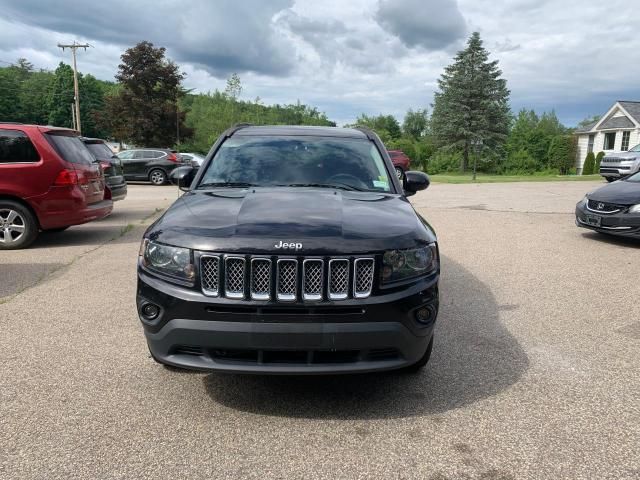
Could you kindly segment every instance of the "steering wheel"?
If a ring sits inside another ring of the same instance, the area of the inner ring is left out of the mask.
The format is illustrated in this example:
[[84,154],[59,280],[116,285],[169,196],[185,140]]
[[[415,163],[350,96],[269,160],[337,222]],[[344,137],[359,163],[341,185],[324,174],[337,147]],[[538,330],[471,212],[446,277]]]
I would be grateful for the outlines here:
[[344,185],[356,187],[357,188],[366,190],[370,188],[364,181],[354,175],[345,173],[338,173],[326,179],[326,183],[344,184]]

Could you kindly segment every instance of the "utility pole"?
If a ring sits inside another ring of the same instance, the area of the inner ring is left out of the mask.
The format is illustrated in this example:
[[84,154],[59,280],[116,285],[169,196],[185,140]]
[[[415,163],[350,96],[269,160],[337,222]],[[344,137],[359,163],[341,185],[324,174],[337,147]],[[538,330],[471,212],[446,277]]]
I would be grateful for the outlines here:
[[76,52],[78,48],[82,48],[85,50],[91,46],[88,44],[78,44],[75,40],[72,44],[58,44],[58,48],[62,48],[63,51],[67,48],[71,49],[72,53],[73,61],[74,83],[75,116],[76,130],[81,133],[80,107],[79,98],[79,91],[77,73]]

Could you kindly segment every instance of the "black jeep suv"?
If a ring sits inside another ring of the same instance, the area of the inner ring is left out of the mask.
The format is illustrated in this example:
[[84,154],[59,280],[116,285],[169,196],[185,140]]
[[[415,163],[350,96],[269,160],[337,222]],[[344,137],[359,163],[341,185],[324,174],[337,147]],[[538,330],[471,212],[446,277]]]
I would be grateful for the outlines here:
[[270,127],[237,126],[224,133],[212,148],[199,171],[184,166],[174,171],[171,179],[186,191],[145,233],[139,255],[137,307],[152,357],[161,363],[190,369],[253,373],[303,374],[346,373],[421,367],[428,362],[433,342],[433,331],[438,309],[439,254],[434,231],[414,210],[406,197],[428,186],[428,177],[420,172],[407,172],[401,186],[386,150],[375,134],[363,129],[276,126]]

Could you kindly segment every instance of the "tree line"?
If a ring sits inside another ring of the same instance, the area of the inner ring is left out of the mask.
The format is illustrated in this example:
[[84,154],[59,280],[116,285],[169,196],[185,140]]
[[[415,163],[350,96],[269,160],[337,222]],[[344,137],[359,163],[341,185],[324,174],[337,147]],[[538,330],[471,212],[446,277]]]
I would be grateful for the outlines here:
[[[375,130],[388,148],[402,150],[413,160],[413,167],[432,173],[467,171],[474,162],[480,172],[526,174],[554,171],[563,174],[571,173],[575,161],[576,147],[573,131],[562,125],[553,111],[540,114],[524,109],[513,116],[509,104],[509,90],[496,61],[491,61],[477,31],[441,75],[430,112],[425,108],[408,110],[401,124],[393,115],[361,115],[352,123]],[[329,118],[315,107],[299,103],[266,105],[258,98],[252,101],[241,99],[243,86],[236,73],[228,79],[225,90],[202,93],[194,93],[183,88],[184,75],[176,64],[166,57],[165,49],[144,41],[124,51],[114,82],[102,81],[90,75],[79,74],[83,134],[142,146],[177,147],[184,151],[206,152],[221,132],[235,123],[313,125],[336,126]],[[54,72],[37,70],[24,58],[14,64],[0,69],[0,120],[72,127],[73,71],[62,62]]]

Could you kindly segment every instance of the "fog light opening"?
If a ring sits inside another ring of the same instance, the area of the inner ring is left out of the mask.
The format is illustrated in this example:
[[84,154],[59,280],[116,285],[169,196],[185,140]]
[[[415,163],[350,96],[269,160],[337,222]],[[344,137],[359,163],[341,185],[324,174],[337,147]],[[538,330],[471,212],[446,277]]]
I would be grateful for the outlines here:
[[435,308],[430,305],[429,306],[421,307],[417,309],[415,313],[415,317],[417,322],[423,325],[427,325],[431,323],[435,320]]
[[157,318],[159,316],[160,312],[160,307],[156,305],[151,303],[147,303],[141,308],[141,312],[145,319],[149,320],[153,320]]

